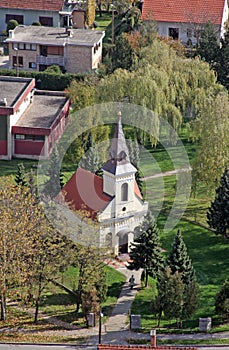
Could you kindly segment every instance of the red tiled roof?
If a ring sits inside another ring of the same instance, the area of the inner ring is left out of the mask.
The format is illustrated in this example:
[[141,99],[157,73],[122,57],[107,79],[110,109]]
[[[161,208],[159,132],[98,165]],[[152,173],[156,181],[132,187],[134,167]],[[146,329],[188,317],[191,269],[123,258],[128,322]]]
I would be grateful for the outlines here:
[[[107,204],[114,198],[110,196],[103,192],[103,178],[81,168],[78,168],[77,170],[63,188],[61,192],[64,196],[66,204],[67,203],[75,210],[85,210],[89,212],[92,219],[96,218],[97,213],[102,211],[106,208]],[[141,200],[142,196],[135,180],[134,189],[135,193]],[[57,201],[61,198],[58,196]]]
[[39,10],[57,11],[61,11],[64,1],[65,0],[33,0],[35,1],[27,0],[1,0],[0,4],[0,8],[22,9]]
[[99,344],[97,348],[99,350],[154,350],[152,349],[157,350],[197,350],[197,348],[195,347],[187,347],[165,346],[159,346],[155,347],[151,346],[142,346],[144,345],[137,346],[131,345],[127,346],[123,345],[113,345]]
[[78,168],[77,170],[63,188],[62,191],[65,197],[65,201],[71,205],[75,210],[84,210],[88,211],[93,219],[96,217],[97,212],[104,210],[107,205],[113,198],[103,192],[103,179],[100,177],[92,173],[81,168]]
[[141,199],[143,199],[140,191],[138,185],[136,181],[135,180],[134,186],[134,190],[136,195]]
[[225,0],[163,0],[144,0],[142,12],[142,20],[149,20],[151,19],[162,22],[170,22],[193,23],[206,23],[208,20],[215,24],[220,25],[222,21]]

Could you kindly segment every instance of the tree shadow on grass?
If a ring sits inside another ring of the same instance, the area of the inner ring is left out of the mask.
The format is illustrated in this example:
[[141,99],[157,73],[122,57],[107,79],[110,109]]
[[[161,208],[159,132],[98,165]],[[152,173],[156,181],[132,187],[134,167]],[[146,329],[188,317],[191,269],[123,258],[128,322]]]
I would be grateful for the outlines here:
[[108,297],[114,297],[118,298],[120,294],[122,288],[124,284],[124,282],[118,282],[114,283],[110,286],[108,287],[107,296]]
[[45,295],[43,296],[42,301],[42,305],[50,306],[53,305],[72,305],[76,304],[76,299],[75,297],[69,294],[63,293],[56,293],[58,294]]

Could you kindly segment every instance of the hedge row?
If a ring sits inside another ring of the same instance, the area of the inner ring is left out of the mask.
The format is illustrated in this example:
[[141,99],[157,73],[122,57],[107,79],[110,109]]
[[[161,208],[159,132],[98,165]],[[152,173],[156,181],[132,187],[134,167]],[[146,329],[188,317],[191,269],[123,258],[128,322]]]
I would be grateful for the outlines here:
[[[72,80],[78,80],[76,81],[84,80],[87,74],[68,74],[70,73],[58,74],[53,73],[49,74],[44,72],[35,72],[19,71],[19,76],[22,77],[31,78],[35,78],[36,82],[36,88],[38,89],[56,91],[62,91],[69,87]],[[0,76],[16,76],[16,70],[12,69],[0,69]]]

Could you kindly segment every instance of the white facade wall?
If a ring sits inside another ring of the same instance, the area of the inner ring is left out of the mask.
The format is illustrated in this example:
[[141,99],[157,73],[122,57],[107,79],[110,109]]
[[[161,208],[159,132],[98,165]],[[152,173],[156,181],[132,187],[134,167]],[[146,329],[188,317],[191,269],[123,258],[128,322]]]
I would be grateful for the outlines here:
[[0,8],[0,33],[6,30],[7,24],[6,22],[5,24],[5,18],[6,14],[15,15],[23,15],[24,23],[22,24],[26,25],[30,25],[34,22],[38,22],[40,16],[43,17],[52,17],[53,19],[53,27],[59,27],[62,25],[61,22],[61,18],[58,12],[50,11],[29,10],[19,9],[10,9]]

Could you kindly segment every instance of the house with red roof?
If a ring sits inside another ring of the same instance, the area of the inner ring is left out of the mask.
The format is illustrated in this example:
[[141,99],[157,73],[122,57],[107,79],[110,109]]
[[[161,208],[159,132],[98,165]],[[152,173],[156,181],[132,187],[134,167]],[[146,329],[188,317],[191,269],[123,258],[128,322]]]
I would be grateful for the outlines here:
[[64,92],[47,91],[35,90],[35,79],[29,78],[0,76],[0,159],[5,160],[10,160],[13,158],[42,159],[48,158],[55,144],[61,137],[67,124],[69,117],[70,101]]
[[188,0],[190,1],[182,0],[144,0],[142,11],[142,20],[147,21],[154,20],[157,25],[158,34],[165,37],[171,37],[176,40],[180,39],[183,44],[196,44],[201,30],[206,23],[210,21],[215,27],[216,32],[219,38],[223,36],[225,30],[224,26],[228,18],[228,4],[227,0]]
[[[75,212],[84,213],[87,218],[97,223],[97,232],[99,232],[99,247],[112,247],[115,254],[124,253],[128,252],[130,244],[134,239],[134,229],[141,224],[142,220],[148,209],[148,203],[143,200],[139,189],[135,179],[135,174],[137,170],[130,162],[129,153],[122,127],[120,115],[116,125],[115,133],[110,146],[109,158],[103,166],[103,175],[101,177],[79,167],[67,183],[66,183],[58,197],[58,201],[67,203]],[[95,235],[92,239],[95,240]]]

